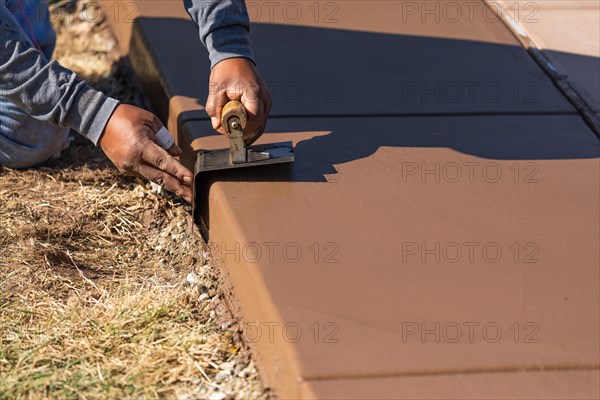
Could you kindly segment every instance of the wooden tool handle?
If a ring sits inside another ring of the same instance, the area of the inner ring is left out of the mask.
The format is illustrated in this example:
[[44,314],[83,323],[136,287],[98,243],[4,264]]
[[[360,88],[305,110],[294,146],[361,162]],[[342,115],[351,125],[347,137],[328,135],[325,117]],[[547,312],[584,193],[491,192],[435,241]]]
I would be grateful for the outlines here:
[[221,118],[221,123],[225,130],[229,133],[229,127],[228,122],[231,117],[236,117],[239,119],[242,129],[245,128],[247,120],[247,114],[245,108],[241,102],[233,100],[228,102],[223,108]]

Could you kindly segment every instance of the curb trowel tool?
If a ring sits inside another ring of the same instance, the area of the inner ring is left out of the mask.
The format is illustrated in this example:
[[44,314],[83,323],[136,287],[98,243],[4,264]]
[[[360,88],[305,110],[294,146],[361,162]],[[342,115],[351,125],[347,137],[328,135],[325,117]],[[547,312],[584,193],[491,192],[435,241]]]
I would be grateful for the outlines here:
[[207,172],[220,170],[249,167],[294,162],[293,146],[291,141],[250,146],[246,147],[243,137],[243,131],[247,122],[247,113],[242,103],[238,101],[229,101],[222,110],[221,123],[227,134],[230,144],[230,149],[208,150],[198,150],[194,172],[195,176],[194,183],[193,213],[195,222],[199,224],[200,230],[204,238],[208,241],[208,224],[203,215],[201,208],[206,206],[207,199],[203,204],[197,197],[197,191]]

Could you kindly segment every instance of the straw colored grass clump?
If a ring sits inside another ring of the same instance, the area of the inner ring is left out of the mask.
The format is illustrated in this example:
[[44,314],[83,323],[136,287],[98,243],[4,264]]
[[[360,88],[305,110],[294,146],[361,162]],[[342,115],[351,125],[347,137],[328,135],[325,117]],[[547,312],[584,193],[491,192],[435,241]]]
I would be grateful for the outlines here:
[[[105,163],[77,166],[76,153],[87,145],[79,144],[71,148],[68,154],[51,166],[27,171],[3,170],[0,178],[0,397],[46,398],[50,396],[59,398],[152,397],[208,397],[213,393],[243,397],[263,397],[264,393],[253,365],[240,347],[236,333],[221,328],[231,319],[221,297],[216,269],[209,263],[204,244],[193,229],[187,206],[167,197],[154,194],[132,179],[122,177]],[[60,164],[70,159],[76,167],[67,169]]]

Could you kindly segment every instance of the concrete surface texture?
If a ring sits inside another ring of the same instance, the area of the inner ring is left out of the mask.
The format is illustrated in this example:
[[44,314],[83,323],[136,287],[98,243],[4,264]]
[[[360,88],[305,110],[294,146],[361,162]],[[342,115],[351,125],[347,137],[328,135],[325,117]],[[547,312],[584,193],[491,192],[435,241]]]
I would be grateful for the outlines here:
[[[280,370],[289,369],[289,360],[296,360],[299,376],[307,382],[392,376],[483,372],[500,370],[597,368],[599,323],[598,222],[599,163],[597,139],[576,116],[547,116],[539,117],[449,117],[273,120],[263,142],[295,140],[297,164],[288,170],[265,168],[238,174],[227,172],[215,175],[209,193],[209,221],[214,253],[226,266],[247,321],[260,321],[261,337],[253,325],[245,325],[246,333],[263,354],[290,354],[289,359],[273,361]],[[212,135],[200,140],[202,148],[224,148],[224,138]],[[209,132],[208,122],[188,122],[185,131]],[[598,380],[588,380],[587,393],[596,393]],[[269,323],[276,324],[273,339],[267,335]],[[269,293],[263,303],[256,293]],[[266,303],[276,308],[267,313]]]
[[[255,353],[265,380],[280,398],[592,398],[600,396],[600,315],[599,234],[600,149],[597,138],[485,2],[282,2],[273,10],[261,3],[249,3],[254,48],[260,70],[270,84],[274,102],[271,121],[261,143],[291,140],[296,144],[296,164],[216,173],[198,189],[206,205],[213,256],[222,264],[232,308],[241,316],[240,331]],[[193,166],[194,150],[227,147],[226,138],[213,133],[203,108],[209,65],[192,23],[162,15],[136,19],[130,55],[161,119],[177,132],[186,165]],[[561,50],[587,65],[594,56]]]
[[506,12],[547,56],[560,73],[566,75],[573,86],[584,99],[592,110],[598,113],[600,109],[600,2],[593,0],[578,1],[570,0],[545,0],[533,2],[527,1],[501,0]]

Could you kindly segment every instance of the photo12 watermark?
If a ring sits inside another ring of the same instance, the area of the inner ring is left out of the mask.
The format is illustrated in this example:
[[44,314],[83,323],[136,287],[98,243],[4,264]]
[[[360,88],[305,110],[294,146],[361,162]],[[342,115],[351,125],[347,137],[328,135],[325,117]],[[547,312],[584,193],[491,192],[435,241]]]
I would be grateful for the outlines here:
[[404,104],[410,103],[427,104],[495,104],[501,102],[515,104],[540,104],[540,86],[538,82],[504,82],[486,81],[482,82],[472,81],[429,81],[404,81],[400,83],[400,92],[399,101]]
[[456,321],[435,322],[413,321],[406,321],[401,323],[402,331],[402,343],[420,342],[421,343],[444,343],[448,344],[497,343],[501,341],[510,341],[514,343],[535,344],[539,343],[538,335],[540,331],[538,324],[534,322],[514,322],[510,324],[502,324],[498,322],[490,321],[485,322],[467,321],[456,322]]
[[223,263],[246,263],[253,264],[257,263],[272,264],[295,264],[301,262],[319,264],[335,264],[339,263],[338,255],[340,248],[336,241],[303,243],[295,241],[269,241],[259,242],[255,241],[247,242],[236,242],[209,242],[208,246],[213,257]]
[[[62,7],[50,4],[52,11],[50,15],[51,22],[55,24],[64,23],[72,23],[77,20],[98,24],[106,20],[112,23],[118,24],[122,23],[129,24],[133,24],[134,20],[140,15],[140,10],[139,1],[118,1],[104,1],[104,7],[101,6],[101,2],[97,1],[82,2],[76,5],[73,3],[76,8]],[[44,21],[44,15],[30,15],[26,12],[29,21],[33,22],[40,21]]]
[[251,22],[273,23],[280,22],[291,24],[311,23],[329,25],[339,23],[340,7],[344,2],[330,1],[246,1],[247,12]]
[[491,241],[482,242],[478,241],[450,241],[446,242],[434,241],[430,242],[420,241],[403,241],[400,246],[402,264],[429,263],[446,263],[455,264],[459,263],[476,264],[496,264],[502,261],[507,261],[516,264],[540,264],[540,246],[534,241],[506,243]]
[[310,323],[288,322],[252,322],[240,323],[237,327],[245,343],[256,343],[260,342],[269,343],[274,343],[280,340],[290,343],[296,343],[302,340],[306,340],[313,343],[330,344],[336,344],[340,342],[339,333],[340,329],[338,324],[330,321],[326,322],[315,322]]
[[424,24],[441,23],[474,23],[478,21],[483,21],[489,23],[498,23],[504,18],[509,18],[517,22],[527,24],[538,23],[540,8],[538,3],[533,1],[508,2],[504,4],[497,1],[489,1],[485,2],[470,0],[461,1],[443,0],[437,1],[426,0],[422,1],[402,1],[400,21],[403,23],[412,23],[419,22]]
[[445,162],[427,161],[419,162],[403,161],[401,165],[401,183],[408,183],[480,183],[495,184],[501,182],[520,184],[534,184],[539,183],[539,164],[532,161],[517,161],[509,163],[491,161],[487,162],[471,161],[456,162],[452,161]]

